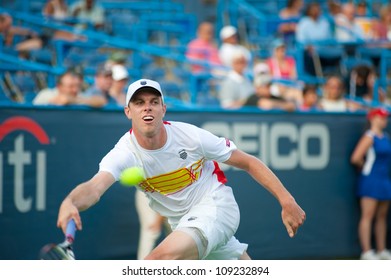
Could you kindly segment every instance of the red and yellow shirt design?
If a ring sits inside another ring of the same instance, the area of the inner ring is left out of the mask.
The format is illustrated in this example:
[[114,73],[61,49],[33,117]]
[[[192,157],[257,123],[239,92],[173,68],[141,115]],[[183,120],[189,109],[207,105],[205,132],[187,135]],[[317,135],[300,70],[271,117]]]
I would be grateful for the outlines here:
[[173,194],[182,190],[189,186],[198,180],[202,172],[202,168],[205,162],[205,158],[203,158],[188,167],[178,169],[169,173],[162,174],[154,177],[148,178],[142,182],[138,185],[147,192],[158,192],[164,195],[168,195]]

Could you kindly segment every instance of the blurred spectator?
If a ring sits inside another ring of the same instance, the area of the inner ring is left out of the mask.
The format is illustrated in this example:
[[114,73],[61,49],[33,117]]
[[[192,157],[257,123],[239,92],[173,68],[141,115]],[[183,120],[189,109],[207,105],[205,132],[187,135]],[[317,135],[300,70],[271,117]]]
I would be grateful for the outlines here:
[[304,45],[306,49],[304,55],[304,67],[306,72],[311,75],[315,76],[318,68],[321,67],[319,64],[328,64],[328,60],[319,61],[318,52],[314,45],[320,44],[326,41],[330,41],[334,38],[330,24],[329,20],[321,15],[321,9],[319,3],[315,2],[310,2],[306,7],[305,12],[305,16],[300,19],[297,26],[296,31],[296,41]]
[[373,24],[373,30],[372,28],[373,34],[373,39],[378,40],[386,40],[391,41],[391,5],[389,4],[384,6],[380,9],[379,18],[379,20]]
[[365,64],[360,64],[355,66],[352,71],[350,77],[349,85],[349,89],[350,97],[355,98],[357,97],[369,102],[375,101],[384,102],[386,101],[386,94],[380,86],[378,89],[377,96],[374,95],[376,76],[376,72],[374,68]]
[[[66,24],[70,24],[66,22],[69,18],[69,9],[66,1],[62,0],[48,0],[43,8],[42,13],[45,16],[55,20],[60,21]],[[71,41],[86,40],[86,36],[62,30],[51,30],[51,38],[53,39]]]
[[322,15],[321,9],[319,3],[315,2],[311,2],[306,6],[305,13],[305,17],[301,18],[298,24],[296,31],[296,37],[297,41],[303,44],[310,44],[332,39],[333,37],[329,21],[324,17]]
[[319,110],[320,108],[318,104],[318,95],[317,91],[318,89],[316,85],[305,85],[302,92],[303,99],[302,97],[302,102],[299,107],[300,112],[301,111],[308,111]]
[[[364,260],[386,259],[391,260],[391,252],[386,249],[387,231],[387,220],[389,205],[391,198],[391,182],[390,178],[391,158],[391,142],[390,137],[385,130],[387,126],[389,113],[384,108],[375,108],[368,112],[367,117],[369,124],[369,128],[360,139],[353,152],[350,159],[351,163],[359,169],[360,173],[358,180],[357,194],[360,199],[361,216],[358,229],[360,244],[362,251],[360,258]],[[374,236],[377,252],[372,249],[372,223],[374,226]]]
[[284,19],[297,18],[301,16],[303,5],[304,4],[303,0],[288,0],[285,8],[281,9],[279,13],[279,17],[282,19]]
[[328,14],[332,17],[333,17],[341,13],[342,8],[341,3],[339,0],[328,0],[327,3]]
[[[94,84],[92,85],[86,90],[85,95],[91,98],[95,101],[96,106],[100,106],[100,107],[104,106],[108,104],[117,104],[117,100],[111,97],[109,92],[111,87],[113,83],[112,71],[111,67],[108,67],[104,65],[100,65],[95,74],[94,80]],[[123,103],[119,105],[123,106]]]
[[222,43],[219,49],[219,56],[220,60],[226,67],[231,68],[232,62],[232,57],[236,51],[241,51],[245,55],[248,62],[252,61],[251,60],[251,54],[249,50],[245,47],[239,43],[237,29],[233,26],[226,26],[221,29],[220,34],[220,38]]
[[48,0],[45,5],[43,9],[43,15],[58,20],[65,20],[68,16],[68,8],[67,4],[65,0]]
[[352,3],[345,3],[342,7],[341,13],[337,14],[334,18],[335,24],[336,25],[335,34],[337,41],[342,42],[359,42],[364,40],[364,33],[360,25],[356,23],[355,19],[356,17],[356,6]]
[[222,65],[219,56],[217,47],[215,43],[214,34],[214,25],[209,22],[203,22],[198,26],[197,33],[197,38],[188,43],[186,53],[186,57],[191,60],[198,60],[205,63],[209,64],[209,67],[195,64],[192,64],[191,70],[196,73],[203,72],[213,72],[215,67],[218,67]]
[[275,109],[287,111],[293,111],[297,108],[294,102],[287,100],[280,96],[279,92],[276,88],[272,83],[272,78],[268,72],[264,69],[258,69],[254,78],[253,87],[254,85],[254,93],[248,97],[243,106],[250,106],[257,107],[263,110],[270,110]]
[[[23,52],[42,48],[42,47],[48,39],[47,34],[40,35],[32,29],[13,25],[13,20],[12,16],[6,13],[2,13],[0,16],[0,34],[3,38],[4,45],[8,47],[13,48],[18,51]],[[20,37],[20,42],[15,43],[15,37]]]
[[301,83],[297,79],[296,62],[293,56],[287,56],[286,51],[286,45],[283,40],[278,38],[272,42],[272,56],[266,59],[266,63],[268,66],[271,75],[273,79],[273,84],[278,87],[278,90],[282,96],[286,99],[292,99],[299,104],[301,103],[302,99]]
[[232,56],[232,69],[228,73],[226,77],[222,80],[219,91],[219,97],[220,103],[223,108],[240,108],[248,97],[253,93],[254,89],[251,80],[246,76],[245,71],[248,65],[247,56],[241,51],[236,51]]
[[2,35],[4,42],[6,46],[12,45],[13,37],[11,32],[12,24],[12,17],[9,15],[5,13],[1,13],[3,14],[0,14],[0,34]]
[[372,67],[362,64],[361,64],[354,67],[350,75],[349,86],[349,91],[350,97],[355,98],[357,97],[360,98],[366,99],[370,99],[370,92],[371,80],[374,79],[375,73]]
[[285,40],[290,40],[289,38],[294,36],[296,29],[297,23],[302,13],[304,2],[303,0],[288,0],[285,8],[281,9],[279,13],[279,18],[284,21],[279,25],[278,30],[283,36]]
[[118,105],[125,105],[126,89],[127,84],[128,86],[129,76],[127,69],[122,65],[118,64],[112,66],[112,74],[113,82],[111,86],[109,91],[109,95],[115,100]]
[[273,50],[271,57],[267,58],[266,62],[270,70],[271,75],[275,79],[286,79],[293,80],[297,79],[296,62],[294,58],[286,55],[286,46],[283,40],[279,39],[275,39],[272,43]]
[[378,23],[377,16],[378,13],[376,13],[376,17],[371,16],[368,12],[368,4],[364,1],[362,1],[356,4],[356,12],[355,23],[360,26],[363,32],[363,35],[366,40],[370,40],[375,39],[376,41],[376,30],[375,30]]
[[356,103],[347,99],[345,96],[345,89],[344,84],[342,80],[339,76],[331,76],[327,78],[327,79],[325,84],[323,88],[322,96],[320,100],[319,104],[322,110],[329,112],[336,112],[355,111],[361,107]]
[[41,90],[34,99],[33,102],[34,105],[55,105],[59,106],[72,105],[86,105],[94,107],[97,106],[93,99],[87,97],[82,94],[82,82],[83,78],[80,74],[73,71],[67,71],[59,77],[55,88],[49,88]]
[[342,80],[337,76],[332,76],[327,79],[325,84],[323,88],[322,97],[320,100],[320,104],[321,108],[325,111],[334,112],[342,112],[348,110],[348,103],[344,96],[344,85]]
[[361,1],[356,4],[356,16],[359,17],[367,17],[368,15],[368,5],[365,1]]
[[[70,8],[70,15],[75,18],[83,22],[91,23],[93,27],[97,29],[101,29],[104,28],[105,16],[105,9],[94,0],[80,0],[72,5]],[[78,28],[84,29],[86,28],[85,24],[81,23],[82,24],[75,26]]]

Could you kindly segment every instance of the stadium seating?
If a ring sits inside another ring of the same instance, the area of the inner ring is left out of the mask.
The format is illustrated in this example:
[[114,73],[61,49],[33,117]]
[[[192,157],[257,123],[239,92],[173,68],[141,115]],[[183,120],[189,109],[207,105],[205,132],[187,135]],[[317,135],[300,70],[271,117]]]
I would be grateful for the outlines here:
[[[213,95],[207,97],[203,92],[215,90],[206,86],[212,77],[205,78],[193,77],[192,73],[186,70],[190,62],[184,56],[186,45],[195,35],[198,22],[194,13],[185,10],[185,1],[161,0],[141,1],[127,1],[119,0],[113,1],[97,0],[105,9],[107,27],[102,31],[87,29],[82,34],[86,36],[87,40],[83,42],[79,41],[70,42],[52,41],[42,50],[30,51],[29,56],[31,61],[36,63],[64,69],[71,67],[79,67],[90,76],[96,66],[107,60],[112,50],[117,49],[126,51],[129,55],[126,65],[133,79],[145,76],[170,82],[169,74],[174,75],[175,79],[182,92],[189,92],[190,100],[196,104],[200,99],[202,104],[208,103],[208,97],[214,99]],[[247,45],[256,59],[264,59],[270,56],[270,41],[282,34],[278,34],[278,26],[285,21],[278,18],[278,12],[287,4],[286,0],[269,1],[263,0],[237,0],[233,1],[219,0],[216,6],[216,39],[219,43],[218,31],[223,25],[230,24],[237,26],[243,43]],[[319,57],[334,58],[338,63],[328,69],[322,69],[322,74],[326,74],[339,72],[346,76],[354,64],[361,60],[369,61],[377,68],[382,84],[386,84],[388,80],[387,59],[379,49],[362,46],[357,46],[353,55],[347,52],[346,46],[334,42],[331,46],[319,53]],[[8,1],[0,6],[0,12],[4,8],[16,18],[15,23],[31,26],[35,30],[40,31],[50,28],[54,28],[66,31],[72,31],[72,27],[47,19],[43,20],[41,9],[46,1],[42,0],[18,0]],[[321,82],[323,77],[309,76],[303,71],[303,57],[302,50],[292,38],[285,38],[288,43],[288,53],[294,55],[298,67],[299,79],[308,82]],[[369,7],[368,14],[372,16],[380,6],[389,2],[384,0],[368,0]],[[17,59],[18,53],[10,48],[2,46],[2,52],[11,55]],[[156,57],[170,62],[162,66],[155,63]],[[327,8],[327,0],[318,1],[322,7]],[[178,90],[171,86],[172,93]],[[54,80],[51,73],[47,78]],[[71,4],[77,0],[72,0],[67,3]],[[24,86],[32,86],[25,83]],[[41,85],[43,75],[40,79]]]

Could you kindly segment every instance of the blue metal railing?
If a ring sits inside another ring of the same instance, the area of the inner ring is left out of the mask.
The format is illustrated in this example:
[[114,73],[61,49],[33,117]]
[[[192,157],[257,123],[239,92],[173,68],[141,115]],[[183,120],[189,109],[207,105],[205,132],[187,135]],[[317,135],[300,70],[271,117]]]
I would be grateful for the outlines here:
[[[103,33],[88,29],[82,30],[77,30],[77,34],[73,27],[61,23],[50,18],[18,12],[6,10],[7,9],[0,8],[0,12],[6,12],[12,15],[16,19],[28,23],[28,24],[51,29],[65,31],[82,36],[89,39],[81,44],[95,44],[98,46],[104,46],[102,45],[133,51],[140,54],[144,53],[158,57],[164,58],[178,62],[184,65],[199,65],[208,69],[212,66],[207,62],[193,59],[191,60],[187,58],[183,52],[175,52],[165,47],[156,46],[149,44],[146,42],[142,42],[120,38]],[[56,42],[55,45],[57,49],[56,56],[57,54],[57,61],[63,61],[64,57],[62,52],[60,51],[63,45],[69,43],[63,42]],[[198,89],[190,88],[190,96],[195,96]],[[138,68],[137,64],[133,66]],[[79,44],[75,42],[74,44]]]
[[[197,64],[208,67],[210,65],[202,61],[192,60],[188,60],[182,52],[173,52],[168,48],[157,47],[146,43],[114,37],[114,36],[91,30],[84,30],[79,33],[88,37],[90,43],[103,44],[134,51],[140,53],[147,53],[152,55],[169,59],[185,64]],[[218,13],[225,14],[221,11],[227,11],[229,14],[229,20],[231,24],[238,20],[241,15],[240,13],[245,13],[247,17],[251,17],[261,23],[267,20],[269,18],[258,11],[245,1],[243,0],[220,0],[218,3]],[[74,32],[73,28],[50,19],[19,12],[8,11],[0,8],[0,12],[4,11],[8,12],[17,19],[34,25],[67,31],[70,32]],[[257,34],[267,34],[268,31],[264,25],[261,24],[255,27]],[[191,94],[191,102],[195,103],[197,99],[197,93],[192,87]],[[197,84],[197,79],[204,79],[204,77],[193,75],[191,84]],[[62,62],[61,52],[58,52],[58,60]],[[219,15],[218,20],[222,21],[223,17]],[[110,3],[106,6],[110,7]],[[49,73],[53,73],[53,71],[49,71]],[[111,7],[116,7],[113,4]]]

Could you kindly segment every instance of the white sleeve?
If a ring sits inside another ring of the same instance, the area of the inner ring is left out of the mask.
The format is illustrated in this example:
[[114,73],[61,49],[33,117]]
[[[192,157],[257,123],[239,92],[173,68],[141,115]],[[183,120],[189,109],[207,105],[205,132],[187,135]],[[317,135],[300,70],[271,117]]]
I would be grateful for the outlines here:
[[116,180],[119,180],[120,175],[123,170],[129,167],[136,166],[136,159],[133,153],[126,146],[122,138],[110,152],[105,155],[101,161],[99,165],[99,171],[105,171],[111,173]]
[[219,137],[206,130],[199,128],[199,135],[204,155],[207,159],[212,160],[219,162],[223,162],[227,161],[230,157],[233,151],[237,149],[236,145],[232,141],[228,139],[223,137]]

